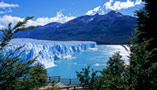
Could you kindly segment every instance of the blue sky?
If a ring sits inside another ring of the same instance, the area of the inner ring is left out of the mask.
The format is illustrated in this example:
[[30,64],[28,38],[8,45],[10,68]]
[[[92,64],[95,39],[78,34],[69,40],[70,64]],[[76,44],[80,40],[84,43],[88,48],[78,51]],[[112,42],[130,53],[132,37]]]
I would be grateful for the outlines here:
[[0,28],[5,28],[7,24],[10,21],[14,23],[15,23],[20,20],[28,16],[34,16],[34,18],[33,20],[29,22],[28,26],[32,24],[37,25],[44,25],[51,22],[55,22],[54,21],[63,23],[68,21],[79,16],[86,15],[94,15],[95,13],[104,14],[110,11],[111,10],[115,10],[124,14],[131,15],[133,16],[134,15],[134,11],[139,9],[143,7],[144,5],[141,1],[143,0],[0,0]]

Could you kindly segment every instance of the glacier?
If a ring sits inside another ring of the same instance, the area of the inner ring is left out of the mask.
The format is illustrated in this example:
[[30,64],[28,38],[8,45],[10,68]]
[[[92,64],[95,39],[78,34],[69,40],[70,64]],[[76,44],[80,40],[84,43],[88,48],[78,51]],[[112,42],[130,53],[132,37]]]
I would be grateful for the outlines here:
[[41,40],[21,38],[17,38],[10,41],[9,45],[4,50],[4,52],[12,52],[17,48],[24,45],[24,47],[22,49],[15,53],[15,56],[23,50],[26,50],[22,56],[22,58],[28,60],[32,59],[37,56],[38,56],[36,64],[37,63],[44,64],[45,68],[53,67],[55,66],[54,61],[63,58],[68,58],[72,56],[73,54],[81,52],[87,50],[87,49],[96,48],[97,45],[96,42],[90,41],[55,41]]

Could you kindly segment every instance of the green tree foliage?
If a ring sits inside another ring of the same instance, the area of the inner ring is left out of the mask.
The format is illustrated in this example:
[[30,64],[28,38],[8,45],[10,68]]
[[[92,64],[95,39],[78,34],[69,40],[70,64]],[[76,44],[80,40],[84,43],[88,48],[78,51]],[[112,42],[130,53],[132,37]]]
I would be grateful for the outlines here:
[[156,28],[157,20],[157,7],[156,5],[155,0],[142,0],[145,1],[145,7],[138,11],[136,11],[137,21],[137,27],[135,31],[134,32],[134,36],[131,41],[132,41],[130,46],[129,46],[131,51],[130,58],[130,89],[135,90],[140,90],[138,89],[145,90],[156,90],[157,86],[157,73],[156,75],[157,67],[157,42],[157,26]]
[[[125,87],[125,90],[129,90],[128,74],[128,70],[126,65],[124,64],[124,60],[121,59],[122,56],[118,52],[114,54],[107,63],[107,67],[102,71],[99,71],[101,74],[102,75],[97,75],[98,70],[97,72],[96,70],[95,73],[92,69],[92,73],[89,65],[87,68],[83,68],[81,72],[77,72],[77,75],[80,80],[82,85],[84,86],[82,87],[86,86],[89,87],[85,89],[89,90],[87,89],[92,90],[124,90]],[[90,74],[91,73],[93,74]]]
[[128,80],[125,78],[127,78],[126,75],[127,75],[125,71],[126,71],[126,66],[124,64],[124,60],[120,59],[123,57],[118,53],[120,52],[116,52],[112,57],[110,57],[109,61],[107,63],[107,67],[101,72],[102,74],[102,76],[104,83],[102,86],[104,89],[109,90],[123,90],[125,87],[125,90],[128,90]]
[[[157,73],[156,75],[157,67],[157,42],[156,44],[157,40],[157,8],[156,1],[154,0],[143,0],[145,3],[145,7],[140,10],[136,11],[137,20],[137,24],[136,28],[133,33],[133,37],[131,37],[131,43],[132,44],[128,45],[130,49],[130,57],[129,55],[130,64],[125,66],[123,60],[121,60],[121,55],[120,57],[119,53],[116,53],[112,56],[107,64],[107,66],[102,72],[101,70],[102,75],[100,81],[104,83],[100,83],[101,88],[97,88],[97,90],[156,90],[157,86]],[[87,73],[85,77],[89,77]],[[81,76],[82,78],[85,76]],[[96,76],[95,75],[96,78],[95,79],[98,77]],[[97,81],[96,79],[95,83]]]
[[79,79],[83,88],[85,88],[85,90],[98,90],[98,88],[99,88],[101,84],[98,83],[100,83],[99,80],[100,78],[96,75],[97,71],[93,71],[95,70],[91,69],[91,66],[87,66],[87,68],[82,68],[82,71],[78,72],[76,72],[77,74],[77,76]]
[[7,49],[7,45],[9,44],[9,41],[13,39],[13,35],[17,32],[19,31],[23,31],[27,29],[31,29],[35,27],[25,27],[26,22],[34,17],[27,17],[27,18],[23,20],[25,21],[21,21],[17,23],[13,28],[11,25],[11,23],[9,24],[7,29],[3,30],[0,30],[3,34],[3,37],[0,38],[0,90],[31,90],[39,87],[45,85],[47,77],[47,75],[46,71],[42,65],[34,64],[37,58],[37,57],[31,60],[26,60],[22,58],[21,57],[21,56],[25,51],[20,52],[19,54],[15,56],[16,51],[17,52],[19,52],[20,49],[24,47],[25,46],[21,46],[17,48],[13,51],[12,52],[8,52],[4,53],[5,49]]

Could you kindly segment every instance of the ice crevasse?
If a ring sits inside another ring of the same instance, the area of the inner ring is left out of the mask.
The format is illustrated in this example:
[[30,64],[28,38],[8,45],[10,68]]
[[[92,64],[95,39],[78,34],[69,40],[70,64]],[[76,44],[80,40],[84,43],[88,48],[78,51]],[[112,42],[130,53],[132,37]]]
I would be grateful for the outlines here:
[[73,54],[81,52],[86,50],[90,48],[96,48],[96,42],[88,41],[55,41],[41,40],[29,39],[23,38],[19,38],[21,39],[15,39],[11,40],[11,41],[7,47],[4,52],[11,52],[15,50],[17,48],[24,45],[24,47],[15,53],[15,56],[23,50],[26,50],[22,56],[22,58],[26,59],[27,60],[33,59],[34,57],[38,56],[36,64],[37,63],[43,64],[46,68],[47,68],[55,66],[54,61],[62,58],[66,58],[72,56]]

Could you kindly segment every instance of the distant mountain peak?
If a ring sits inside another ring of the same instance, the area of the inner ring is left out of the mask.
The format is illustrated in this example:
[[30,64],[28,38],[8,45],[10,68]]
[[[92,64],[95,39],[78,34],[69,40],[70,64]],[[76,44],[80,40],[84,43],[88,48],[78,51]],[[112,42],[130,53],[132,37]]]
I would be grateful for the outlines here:
[[61,25],[61,23],[56,22],[52,22],[45,25],[46,26],[57,27]]
[[34,29],[36,30],[28,30],[20,33],[20,32],[16,34],[16,37],[23,37],[39,39],[48,40],[68,41],[94,41],[100,44],[121,44],[128,43],[128,40],[131,35],[132,30],[135,28],[136,20],[136,18],[135,17],[127,16],[115,11],[111,11],[106,14],[102,15],[97,14],[93,15],[87,15],[81,16],[62,24],[62,23],[53,22],[43,26],[36,28]]
[[114,16],[119,16],[124,15],[122,13],[112,10],[111,11],[107,13],[107,15]]
[[98,13],[97,13],[93,16],[98,16],[100,14]]

